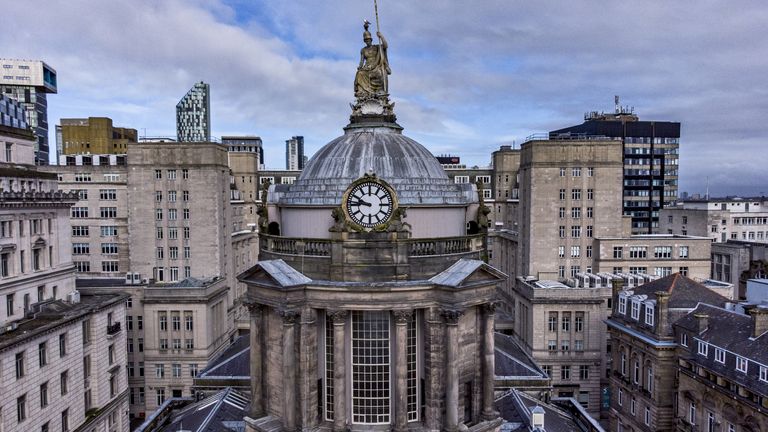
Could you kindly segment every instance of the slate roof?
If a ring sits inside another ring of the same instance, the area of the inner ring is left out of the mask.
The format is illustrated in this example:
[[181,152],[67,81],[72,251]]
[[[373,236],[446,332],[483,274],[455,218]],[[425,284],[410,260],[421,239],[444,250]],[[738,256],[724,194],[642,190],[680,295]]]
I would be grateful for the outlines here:
[[250,363],[249,359],[250,347],[250,335],[246,334],[239,337],[215,359],[209,363],[207,367],[199,374],[199,378],[236,377],[250,377]]
[[544,428],[546,432],[576,432],[585,430],[574,419],[572,415],[552,405],[544,403],[531,397],[524,393],[514,390],[510,390],[495,400],[496,408],[500,413],[504,421],[501,427],[501,431],[506,432],[527,432],[531,431],[531,410],[538,406],[544,410]]
[[241,432],[245,431],[244,417],[250,404],[250,400],[248,396],[231,388],[227,388],[202,400],[186,406],[173,414],[168,422],[160,428],[156,429],[157,432],[175,432],[181,430],[195,432]]
[[439,285],[458,287],[468,278],[479,269],[483,269],[500,279],[505,279],[508,277],[503,273],[490,266],[483,261],[465,258],[462,258],[447,269],[430,278],[429,282]]
[[[760,394],[768,395],[768,382],[759,380],[759,366],[768,367],[768,331],[755,338],[752,337],[754,329],[754,321],[751,316],[717,307],[705,304],[700,304],[692,311],[674,323],[678,332],[685,331],[690,335],[688,347],[689,353],[688,360],[703,365],[708,369]],[[749,360],[746,374],[736,370],[736,355],[740,356]],[[701,313],[708,315],[708,326],[703,332],[699,333],[698,328],[698,320],[695,315]],[[707,357],[698,354],[698,345],[693,339],[700,339],[710,344]],[[716,362],[714,346],[725,350],[725,363]]]
[[404,135],[397,128],[382,125],[373,127],[347,129],[345,134],[331,141],[315,153],[306,165],[299,179],[288,188],[280,188],[279,203],[287,205],[311,205],[334,206],[340,205],[343,193],[351,182],[371,172],[391,185],[397,192],[398,200],[401,205],[423,204],[428,205],[465,205],[479,200],[471,184],[456,184],[450,180],[439,162],[424,146]]
[[281,259],[271,260],[260,261],[252,267],[239,275],[238,279],[242,281],[246,281],[260,268],[281,287],[289,287],[303,285],[312,282],[312,280],[286,263]]
[[495,333],[495,375],[497,379],[509,379],[513,378],[520,379],[548,379],[547,376],[513,339],[512,337],[499,333]]
[[729,300],[711,290],[705,286],[693,280],[678,273],[674,274],[652,281],[631,289],[635,295],[645,295],[655,300],[657,291],[664,291],[670,293],[668,308],[677,308],[690,309],[696,307],[700,302],[719,306],[723,306]]

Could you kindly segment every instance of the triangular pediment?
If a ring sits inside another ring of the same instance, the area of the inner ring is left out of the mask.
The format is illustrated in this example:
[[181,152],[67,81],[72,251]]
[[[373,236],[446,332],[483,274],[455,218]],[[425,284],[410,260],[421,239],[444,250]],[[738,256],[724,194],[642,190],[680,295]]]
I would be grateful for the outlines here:
[[507,279],[507,275],[484,262],[480,260],[461,259],[447,269],[431,278],[430,281],[439,285],[449,286],[459,288],[467,286],[487,284],[501,282]]
[[294,286],[305,285],[311,282],[312,280],[290,266],[281,259],[273,260],[261,261],[239,275],[238,280],[250,285],[254,285],[285,288]]

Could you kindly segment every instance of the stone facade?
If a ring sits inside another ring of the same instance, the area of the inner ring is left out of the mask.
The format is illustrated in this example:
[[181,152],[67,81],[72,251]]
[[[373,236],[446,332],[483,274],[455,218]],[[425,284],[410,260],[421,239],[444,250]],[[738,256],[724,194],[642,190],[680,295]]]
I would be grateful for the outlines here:
[[708,279],[710,275],[710,266],[712,242],[709,238],[700,237],[658,234],[660,235],[637,235],[621,238],[598,238],[594,240],[595,259],[593,272],[628,273],[644,273],[662,277],[678,272],[685,276],[700,280]]
[[713,242],[725,242],[729,240],[735,240],[768,243],[768,202],[765,197],[721,198],[706,200],[693,200],[681,201],[675,206],[660,210],[660,233],[680,234],[707,237],[711,238]]

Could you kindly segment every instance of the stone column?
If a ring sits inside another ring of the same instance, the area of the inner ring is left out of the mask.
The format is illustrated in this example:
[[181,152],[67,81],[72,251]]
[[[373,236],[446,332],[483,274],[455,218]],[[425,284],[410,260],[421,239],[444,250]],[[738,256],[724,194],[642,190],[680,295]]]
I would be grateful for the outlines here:
[[318,388],[317,383],[318,372],[317,343],[318,336],[317,327],[317,310],[308,307],[304,307],[301,313],[299,344],[299,348],[298,352],[300,368],[299,390],[300,400],[301,414],[300,418],[301,430],[309,430],[314,429],[317,425],[318,418],[317,409],[317,392],[322,390],[322,388]]
[[440,310],[436,308],[425,309],[425,333],[424,337],[425,349],[424,357],[425,363],[425,396],[426,414],[425,425],[427,430],[434,431],[440,429],[443,398],[444,378],[444,339],[443,335],[444,323],[441,317]]
[[413,315],[413,311],[409,310],[397,310],[393,312],[395,319],[396,328],[395,361],[395,373],[396,393],[394,410],[395,416],[395,431],[404,431],[407,427],[407,325]]
[[264,416],[263,384],[262,357],[262,306],[255,303],[248,303],[247,307],[250,313],[250,378],[252,401],[249,415],[253,420]]
[[348,314],[347,311],[327,311],[333,324],[333,335],[334,341],[333,351],[334,369],[333,373],[334,381],[334,413],[333,430],[338,432],[345,431],[347,422],[346,395],[346,346],[345,329]]
[[297,373],[298,365],[296,361],[295,336],[295,330],[296,322],[299,317],[299,313],[295,311],[286,310],[279,312],[283,319],[283,334],[282,338],[283,350],[283,387],[284,396],[283,419],[283,430],[292,431],[296,430],[297,398],[296,392],[297,388]]
[[458,363],[459,352],[458,321],[463,312],[456,310],[444,310],[443,313],[446,325],[446,340],[447,360],[445,365],[446,373],[446,413],[444,430],[448,432],[453,432],[458,431],[459,420],[458,415],[459,382],[459,361]]
[[495,322],[495,311],[497,306],[497,302],[491,302],[483,305],[484,325],[483,355],[484,359],[483,364],[483,401],[482,416],[484,420],[492,420],[498,418],[499,414],[494,408],[495,360],[494,326]]

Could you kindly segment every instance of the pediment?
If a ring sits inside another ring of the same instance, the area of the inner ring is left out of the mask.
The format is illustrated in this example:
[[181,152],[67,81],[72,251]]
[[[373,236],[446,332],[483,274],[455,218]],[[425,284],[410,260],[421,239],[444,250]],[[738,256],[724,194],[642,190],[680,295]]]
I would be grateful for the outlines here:
[[507,275],[484,262],[479,260],[461,259],[447,269],[431,278],[430,281],[438,285],[449,286],[458,288],[477,285],[491,284],[505,281],[508,277]]
[[240,281],[250,285],[285,288],[295,286],[305,285],[311,282],[312,280],[290,266],[281,259],[273,260],[262,261],[240,274],[237,278]]

